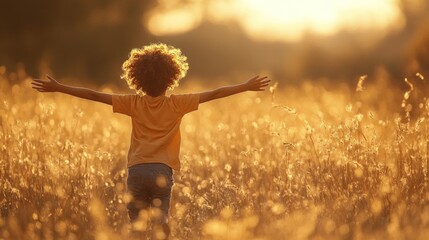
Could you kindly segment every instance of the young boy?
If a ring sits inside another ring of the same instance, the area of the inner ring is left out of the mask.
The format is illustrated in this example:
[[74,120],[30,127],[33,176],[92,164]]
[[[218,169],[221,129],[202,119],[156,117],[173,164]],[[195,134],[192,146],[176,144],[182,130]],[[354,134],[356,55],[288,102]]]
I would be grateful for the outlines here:
[[80,88],[61,84],[48,75],[46,80],[34,79],[31,86],[40,92],[59,92],[86,99],[112,105],[113,111],[130,116],[132,120],[131,144],[128,153],[128,169],[127,188],[132,197],[131,202],[127,206],[130,219],[132,223],[147,215],[147,210],[153,207],[159,209],[159,216],[154,225],[163,230],[163,238],[168,238],[170,231],[168,225],[168,213],[170,205],[171,190],[173,183],[172,170],[180,170],[179,152],[180,146],[180,125],[182,117],[186,114],[198,109],[199,104],[216,99],[225,97],[246,91],[263,91],[268,85],[270,81],[267,77],[256,76],[245,82],[237,85],[223,87],[210,91],[198,93],[166,96],[166,91],[172,89],[178,85],[179,80],[185,76],[188,69],[188,63],[179,49],[163,44],[153,44],[132,50],[129,57],[122,66],[123,72],[122,78],[128,82],[129,87],[136,90],[137,94],[125,95],[120,95],[103,93],[84,88]]

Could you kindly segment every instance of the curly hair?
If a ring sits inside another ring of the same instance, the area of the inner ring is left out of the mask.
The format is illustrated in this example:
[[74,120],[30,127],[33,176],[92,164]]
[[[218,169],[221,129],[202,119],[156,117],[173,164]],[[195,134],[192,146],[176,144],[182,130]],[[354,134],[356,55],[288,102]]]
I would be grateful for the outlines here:
[[146,94],[154,97],[159,96],[167,90],[171,90],[178,86],[179,82],[186,74],[189,67],[187,61],[187,57],[182,54],[181,50],[172,46],[161,43],[147,45],[141,48],[132,49],[128,59],[123,63],[122,68],[123,72],[121,78],[126,80],[131,89],[135,89],[138,94]]

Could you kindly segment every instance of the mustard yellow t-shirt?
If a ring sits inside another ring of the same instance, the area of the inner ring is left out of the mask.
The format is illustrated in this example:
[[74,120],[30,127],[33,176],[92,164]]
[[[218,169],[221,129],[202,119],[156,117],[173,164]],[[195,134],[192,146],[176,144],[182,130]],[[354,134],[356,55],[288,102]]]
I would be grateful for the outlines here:
[[113,112],[120,113],[130,116],[132,120],[132,130],[130,147],[128,153],[128,167],[142,163],[163,163],[176,170],[180,170],[179,154],[181,137],[180,136],[180,125],[182,117],[187,113],[198,109],[199,101],[199,94],[189,94],[152,97],[147,95],[143,96],[135,95],[112,95],[112,102]]

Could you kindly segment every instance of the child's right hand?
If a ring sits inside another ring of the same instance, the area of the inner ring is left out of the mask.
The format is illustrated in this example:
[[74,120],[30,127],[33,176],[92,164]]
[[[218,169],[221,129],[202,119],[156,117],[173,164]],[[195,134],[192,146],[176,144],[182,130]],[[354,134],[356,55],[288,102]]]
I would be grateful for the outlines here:
[[246,86],[249,91],[264,91],[265,89],[269,84],[271,80],[266,77],[268,76],[259,77],[261,76],[257,75],[246,82]]
[[40,92],[55,92],[59,90],[61,85],[58,81],[48,75],[47,76],[48,80],[38,79],[33,79],[32,84],[32,88]]
[[269,84],[271,80],[266,77],[267,76],[261,77],[257,75],[246,82],[235,85],[222,87],[214,90],[203,92],[199,94],[200,96],[199,103],[202,103],[216,99],[221,98],[227,97],[232,95],[247,91],[264,91],[265,89]]

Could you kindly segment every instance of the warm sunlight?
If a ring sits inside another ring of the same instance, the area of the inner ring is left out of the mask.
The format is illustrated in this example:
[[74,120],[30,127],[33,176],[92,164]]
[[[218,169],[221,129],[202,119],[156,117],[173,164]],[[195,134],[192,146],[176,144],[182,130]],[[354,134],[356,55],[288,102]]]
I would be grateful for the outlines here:
[[61,1],[39,0],[35,1],[10,1],[0,16],[0,37],[0,72],[0,240],[67,240],[71,239],[116,240],[183,240],[372,239],[429,240],[429,0],[130,0],[126,1],[88,0]]
[[341,30],[356,31],[383,31],[401,28],[404,24],[398,0],[327,0],[323,1],[311,0],[294,1],[290,0],[218,0],[203,4],[199,1],[191,1],[185,4],[176,2],[176,4],[166,3],[168,1],[160,1],[160,5],[152,12],[146,25],[152,33],[156,35],[176,34],[192,30],[204,20],[220,23],[236,22],[253,38],[261,40],[284,40],[289,41],[298,40],[307,33],[323,35],[332,35]]
[[166,11],[161,11],[157,12],[151,16],[148,25],[149,30],[154,34],[157,35],[176,34],[186,32],[193,29],[198,26],[201,22],[202,18],[202,12],[198,6],[191,6],[184,8],[170,8]]

